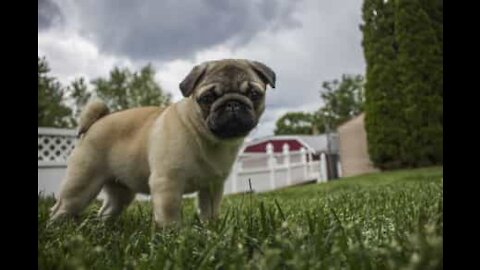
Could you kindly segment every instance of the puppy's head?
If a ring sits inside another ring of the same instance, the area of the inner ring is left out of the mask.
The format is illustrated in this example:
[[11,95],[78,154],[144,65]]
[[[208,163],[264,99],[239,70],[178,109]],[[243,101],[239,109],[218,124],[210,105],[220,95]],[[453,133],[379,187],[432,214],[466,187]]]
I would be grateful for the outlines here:
[[206,62],[193,68],[192,70],[180,84],[180,88],[184,96],[194,99],[196,105],[207,128],[217,137],[223,139],[245,137],[257,124],[265,108],[265,95],[267,84],[275,89],[275,73],[267,66],[262,63],[254,61],[233,59]]

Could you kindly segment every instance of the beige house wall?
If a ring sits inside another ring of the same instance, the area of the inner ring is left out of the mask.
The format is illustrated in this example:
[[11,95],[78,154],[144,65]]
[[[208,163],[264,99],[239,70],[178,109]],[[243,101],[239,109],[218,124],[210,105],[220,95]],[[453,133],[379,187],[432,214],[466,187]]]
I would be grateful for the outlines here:
[[342,173],[342,177],[352,176],[367,173],[378,171],[373,165],[369,157],[367,145],[367,137],[364,125],[365,114],[361,114],[355,118],[341,125],[337,130],[339,137],[339,148]]

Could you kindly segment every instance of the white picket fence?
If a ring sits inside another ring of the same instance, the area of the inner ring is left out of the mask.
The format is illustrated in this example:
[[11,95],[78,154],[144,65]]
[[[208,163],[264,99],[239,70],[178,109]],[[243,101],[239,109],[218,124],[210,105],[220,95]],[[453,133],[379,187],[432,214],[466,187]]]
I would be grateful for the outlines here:
[[288,143],[283,146],[283,153],[274,153],[272,144],[267,144],[266,153],[250,154],[244,153],[239,155],[230,175],[227,180],[225,186],[225,193],[234,193],[250,191],[249,178],[254,192],[262,192],[313,181],[318,182],[327,182],[325,156],[321,155],[320,160],[313,160],[313,153],[309,153],[304,147],[299,151],[289,151]]
[[[324,154],[320,155],[320,160],[314,160],[312,153],[303,148],[299,151],[290,151],[287,144],[283,145],[283,153],[274,153],[272,144],[267,145],[266,153],[243,153],[239,155],[225,184],[225,194],[239,193],[250,191],[249,178],[254,192],[262,192],[313,181],[318,182],[326,182],[327,177],[326,172],[326,159]],[[60,183],[66,171],[66,161],[75,144],[75,130],[66,129],[44,128],[38,128],[38,192],[47,195],[54,195],[58,194]],[[143,196],[136,197],[140,199],[149,198]]]

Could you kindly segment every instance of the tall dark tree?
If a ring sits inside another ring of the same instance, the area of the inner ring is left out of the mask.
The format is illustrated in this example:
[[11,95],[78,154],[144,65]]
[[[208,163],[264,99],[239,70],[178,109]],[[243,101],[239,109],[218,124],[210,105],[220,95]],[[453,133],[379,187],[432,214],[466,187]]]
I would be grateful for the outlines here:
[[404,163],[408,166],[422,166],[443,163],[443,83],[442,40],[439,40],[439,24],[436,11],[439,6],[437,1],[426,1],[422,4],[419,0],[402,0],[396,2],[395,24],[397,41],[399,46],[397,65],[398,70],[399,86],[405,99],[403,111],[407,126],[407,132],[403,142]]
[[363,34],[362,45],[367,66],[366,71],[365,96],[365,126],[367,134],[368,148],[371,159],[376,166],[384,169],[401,167],[404,154],[402,146],[406,131],[402,110],[404,105],[401,90],[398,86],[397,69],[397,60],[398,46],[395,35],[395,5],[393,1],[375,0],[365,0],[363,5],[362,14],[364,23],[361,27]]
[[365,91],[366,97],[366,127],[370,157],[379,168],[415,167],[443,163],[443,157],[443,1],[433,0],[399,0],[395,1],[381,0],[365,0],[363,6],[363,46],[367,67]]
[[54,127],[63,128],[72,127],[70,119],[72,111],[65,103],[65,90],[55,78],[49,75],[50,69],[45,58],[38,57],[38,68],[37,72],[38,80],[38,127]]

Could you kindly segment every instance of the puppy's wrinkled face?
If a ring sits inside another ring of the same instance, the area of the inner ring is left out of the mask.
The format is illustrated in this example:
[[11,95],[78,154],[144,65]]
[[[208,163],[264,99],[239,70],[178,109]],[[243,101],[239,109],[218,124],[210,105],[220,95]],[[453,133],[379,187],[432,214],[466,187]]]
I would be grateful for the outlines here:
[[[260,63],[246,60],[221,60],[223,61],[208,62],[204,64],[202,74],[198,78],[191,97],[194,99],[200,110],[205,124],[212,133],[219,138],[226,139],[247,136],[250,131],[256,126],[265,108],[265,100],[266,84],[274,85],[274,73],[267,67]],[[269,70],[260,70],[265,68]]]
[[204,120],[212,133],[221,138],[228,138],[245,136],[257,125],[259,118],[263,112],[264,108],[265,86],[258,82],[244,70],[234,66],[225,66],[204,81],[199,89],[194,93],[194,97],[201,109]]

